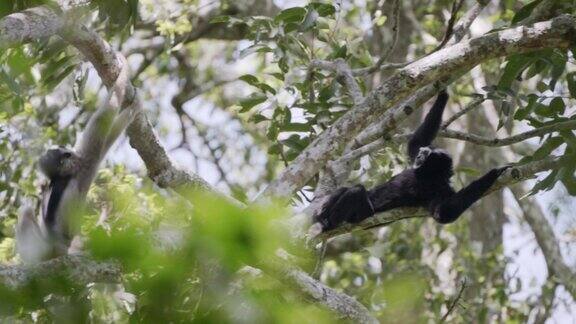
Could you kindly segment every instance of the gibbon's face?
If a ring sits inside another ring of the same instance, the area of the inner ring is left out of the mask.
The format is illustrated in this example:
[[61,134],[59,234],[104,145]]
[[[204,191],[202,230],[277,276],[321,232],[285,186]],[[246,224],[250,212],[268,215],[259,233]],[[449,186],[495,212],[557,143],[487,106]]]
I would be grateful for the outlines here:
[[39,163],[41,171],[50,179],[53,179],[59,177],[66,177],[74,175],[78,170],[80,163],[80,159],[73,151],[63,148],[54,148],[56,149],[51,149],[41,156]]
[[419,152],[415,159],[413,167],[418,168],[424,166],[427,168],[434,169],[442,173],[446,172],[451,174],[452,170],[452,159],[448,153],[444,150],[435,148],[427,147],[421,147]]

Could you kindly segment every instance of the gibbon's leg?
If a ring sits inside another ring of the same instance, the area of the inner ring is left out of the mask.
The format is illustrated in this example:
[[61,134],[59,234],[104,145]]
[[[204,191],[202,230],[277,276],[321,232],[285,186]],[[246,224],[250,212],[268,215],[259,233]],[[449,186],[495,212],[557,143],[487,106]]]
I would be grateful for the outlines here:
[[37,222],[35,218],[34,211],[30,206],[26,206],[20,209],[16,230],[16,248],[21,260],[25,263],[30,264],[45,260],[51,257],[53,253],[53,245],[47,239]]
[[433,106],[426,116],[424,120],[412,136],[408,144],[408,155],[411,163],[413,163],[421,147],[430,146],[437,134],[441,124],[443,112],[448,100],[448,93],[443,89],[438,95],[436,100]]
[[472,182],[466,187],[462,189],[444,201],[432,207],[433,211],[433,217],[440,223],[444,224],[454,222],[462,213],[483,196],[486,191],[491,187],[498,178],[508,167],[499,168],[493,169],[480,178]]
[[346,187],[340,188],[329,197],[328,201],[324,204],[320,213],[315,218],[316,222],[322,223],[322,231],[330,230],[345,222],[353,223],[357,223],[373,215],[374,211],[372,204],[368,198],[368,194],[364,186],[360,185],[352,187]]

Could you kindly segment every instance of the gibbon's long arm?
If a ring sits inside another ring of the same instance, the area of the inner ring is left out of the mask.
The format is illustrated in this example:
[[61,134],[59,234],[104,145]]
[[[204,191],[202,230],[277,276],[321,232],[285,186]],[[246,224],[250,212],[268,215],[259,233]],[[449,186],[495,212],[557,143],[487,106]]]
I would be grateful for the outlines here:
[[79,187],[88,190],[89,187],[97,171],[99,164],[104,157],[109,148],[124,129],[132,120],[133,113],[118,113],[124,100],[125,89],[129,79],[129,71],[126,59],[122,56],[118,56],[120,61],[122,61],[122,69],[114,85],[110,88],[106,99],[92,116],[87,124],[78,144],[76,151],[83,161],[83,167],[75,177],[79,182]]
[[432,206],[431,211],[434,218],[440,223],[444,224],[454,222],[461,214],[482,197],[504,171],[510,167],[507,167],[493,169],[480,178],[472,182],[467,186],[448,198]]
[[140,111],[140,99],[135,97],[138,95],[134,93],[134,98],[132,99],[132,103],[127,107],[121,111],[115,119],[112,125],[102,149],[104,155],[110,148],[121,134],[134,119],[137,112]]
[[443,112],[448,100],[448,93],[443,89],[438,95],[434,105],[426,116],[423,122],[414,133],[408,144],[408,155],[411,163],[413,163],[420,149],[420,148],[430,146],[438,132],[441,124]]

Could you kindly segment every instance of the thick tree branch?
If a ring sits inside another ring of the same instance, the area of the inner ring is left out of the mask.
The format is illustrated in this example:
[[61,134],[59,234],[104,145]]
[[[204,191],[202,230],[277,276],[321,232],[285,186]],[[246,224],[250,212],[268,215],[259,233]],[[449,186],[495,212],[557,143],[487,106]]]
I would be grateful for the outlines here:
[[343,293],[337,291],[327,286],[316,280],[304,272],[296,268],[283,266],[277,269],[276,276],[282,278],[284,283],[290,286],[295,287],[309,298],[318,303],[323,305],[335,313],[340,315],[341,318],[347,319],[357,323],[379,323],[378,320],[371,315],[369,310],[355,299]]
[[6,16],[0,20],[0,49],[3,49],[34,41],[40,40],[55,35],[64,25],[64,20],[51,9],[47,7],[40,6]]
[[[121,70],[121,63],[116,59],[116,55],[112,48],[96,33],[83,26],[75,25],[73,23],[63,24],[64,19],[60,17],[51,9],[47,7],[36,7],[22,12],[9,15],[0,20],[0,48],[6,48],[28,42],[35,41],[58,34],[79,50],[93,65],[105,85],[109,86],[113,85]],[[180,188],[184,187],[204,190],[219,193],[198,176],[189,174],[175,167],[154,131],[152,125],[142,111],[135,118],[134,122],[129,126],[127,133],[130,138],[130,143],[138,152],[145,164],[150,178],[161,187]],[[129,83],[124,93],[131,94],[135,93],[136,89]]]
[[[382,119],[374,123],[369,126],[359,134],[357,139],[353,143],[347,147],[346,152],[375,140],[384,134],[383,130],[390,126],[394,121],[400,121],[404,119],[397,117],[393,118],[389,118],[385,115]],[[490,1],[480,1],[473,6],[458,22],[455,27],[451,39],[448,41],[448,45],[452,45],[461,41],[464,37],[471,25]],[[413,96],[404,102],[400,103],[392,109],[393,111],[404,110],[404,107],[419,107],[433,96],[437,92],[437,88],[433,85],[429,85],[420,90]],[[439,80],[439,85],[445,85],[449,84],[460,76],[461,72],[455,76],[447,77],[443,80]],[[403,116],[408,116],[409,112]],[[411,110],[407,109],[407,112]]]
[[362,104],[356,106],[344,115],[307,147],[279,176],[264,192],[261,197],[277,196],[282,197],[290,196],[294,191],[300,188],[329,160],[342,144],[348,141],[361,130],[389,109],[403,100],[416,90],[459,71],[470,69],[479,63],[500,56],[531,51],[543,48],[567,48],[571,43],[572,36],[576,28],[576,20],[573,16],[563,15],[548,21],[528,26],[521,26],[492,33],[462,42],[434,53],[399,70],[368,95]]
[[82,256],[68,255],[33,265],[18,265],[10,266],[0,265],[0,283],[11,288],[18,288],[25,285],[34,279],[39,279],[48,277],[65,275],[67,279],[76,284],[81,285],[85,285],[92,282],[120,282],[122,273],[119,264],[112,262],[97,262]]

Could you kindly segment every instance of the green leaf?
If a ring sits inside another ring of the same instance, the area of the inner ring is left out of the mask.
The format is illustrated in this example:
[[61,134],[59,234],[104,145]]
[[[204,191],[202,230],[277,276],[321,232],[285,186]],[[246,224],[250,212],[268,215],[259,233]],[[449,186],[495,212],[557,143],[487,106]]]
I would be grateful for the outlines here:
[[295,31],[300,30],[300,24],[298,23],[294,23],[290,22],[290,23],[285,24],[283,28],[285,34],[288,34]]
[[281,81],[282,81],[286,80],[284,78],[284,74],[280,73],[270,73],[270,75]]
[[238,78],[241,80],[255,87],[256,87],[265,92],[270,92],[268,93],[276,94],[276,90],[270,86],[262,82],[256,77],[252,75],[248,74],[247,74],[240,77]]
[[276,143],[274,144],[268,148],[268,154],[279,154],[281,152],[282,146],[278,143]]
[[563,114],[565,110],[565,104],[562,98],[558,97],[555,97],[550,103],[550,109],[553,113],[554,112],[559,115]]
[[549,65],[547,61],[540,59],[538,59],[532,64],[526,72],[525,74],[525,78],[526,80],[531,78],[537,75],[538,74],[543,73],[545,69],[549,67]]
[[343,45],[340,47],[334,52],[330,55],[330,58],[343,58],[345,59],[347,55],[347,46],[345,45]]
[[542,0],[536,0],[529,3],[524,6],[519,10],[518,10],[516,14],[512,20],[512,24],[516,24],[530,16],[530,15],[534,9]]
[[253,75],[249,74],[247,74],[240,77],[238,78],[241,80],[251,85],[256,86],[259,82],[258,78]]
[[306,10],[304,8],[300,7],[293,7],[281,11],[275,18],[276,23],[277,22],[282,22],[286,23],[293,22],[301,22],[304,18],[306,14]]
[[313,27],[318,19],[319,15],[317,11],[313,9],[309,10],[302,24],[300,25],[299,30],[301,31],[305,31]]
[[310,130],[311,126],[307,123],[288,123],[290,124],[283,125],[281,128],[282,131],[287,132],[307,132]]
[[298,135],[294,134],[295,135],[292,135],[287,139],[280,141],[282,144],[290,148],[299,153],[300,152],[309,144],[309,138],[307,137],[302,138]]
[[562,180],[562,182],[566,188],[567,192],[572,196],[576,196],[576,180],[573,175],[566,175]]
[[253,94],[247,98],[242,99],[239,103],[242,108],[239,113],[243,113],[247,112],[255,106],[264,102],[267,100],[267,96],[264,94],[259,93],[255,93]]
[[278,62],[278,65],[281,70],[283,73],[287,73],[289,71],[289,67],[287,61],[287,59],[284,55],[284,57],[280,58]]
[[525,69],[538,59],[531,54],[513,55],[508,61],[503,71],[502,75],[498,84],[498,89],[508,89],[512,87],[512,84]]
[[540,160],[547,157],[551,154],[551,152],[557,148],[561,145],[565,143],[565,141],[562,137],[556,136],[557,137],[552,137],[550,138],[539,148],[536,151],[532,156],[532,160]]
[[516,111],[514,118],[517,120],[524,120],[527,116],[533,112],[536,107],[537,106],[539,97],[535,94],[531,94],[527,96],[528,100],[528,104],[523,108]]
[[269,120],[269,119],[264,116],[260,114],[254,114],[254,115],[250,117],[250,121],[251,121],[257,124],[258,123]]
[[47,89],[50,90],[54,89],[57,86],[72,72],[76,69],[76,65],[72,65],[67,67],[61,73],[47,77],[44,81],[44,83]]
[[568,88],[572,98],[576,98],[576,72],[569,72],[566,77],[568,85]]
[[240,57],[243,58],[251,54],[256,53],[272,52],[273,51],[270,47],[263,43],[257,43],[241,50],[240,53]]
[[336,11],[336,9],[333,5],[329,4],[314,2],[309,5],[322,17],[325,17],[334,15]]
[[15,79],[9,76],[4,70],[0,68],[0,80],[1,80],[7,84],[9,89],[15,94],[18,95],[22,92],[21,91],[19,84],[15,82]]
[[279,133],[279,129],[275,123],[271,123],[267,131],[267,132],[266,136],[269,140],[274,141],[276,140]]
[[549,106],[551,105],[540,104],[542,103],[537,103],[535,107],[534,112],[538,115],[544,117],[552,118],[556,116],[555,111]]
[[[568,143],[568,149],[576,150],[576,135],[575,137],[573,132],[572,134],[572,130],[564,130],[559,132],[567,145]],[[567,154],[566,152],[565,155]]]
[[543,180],[538,182],[532,189],[530,194],[532,195],[540,191],[547,191],[553,188],[556,182],[557,174],[558,174],[558,170],[553,170],[550,175],[549,175],[544,179]]
[[554,91],[556,84],[558,80],[565,70],[567,61],[566,53],[559,53],[558,51],[554,51],[551,58],[552,62],[552,69],[550,73],[551,74],[550,78],[551,78],[549,85],[549,89]]
[[539,81],[536,86],[537,90],[542,93],[548,90],[548,84],[547,86],[544,82],[540,81]]
[[226,15],[221,15],[223,16],[217,16],[211,19],[210,22],[211,24],[222,23],[227,23],[230,21],[231,17]]

